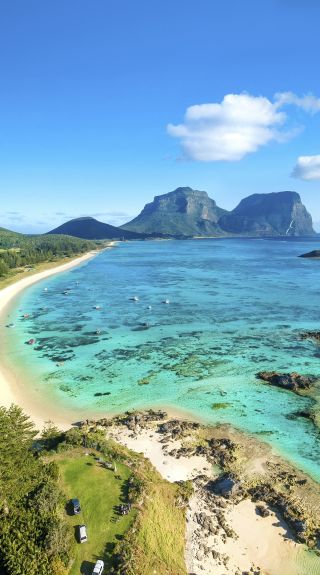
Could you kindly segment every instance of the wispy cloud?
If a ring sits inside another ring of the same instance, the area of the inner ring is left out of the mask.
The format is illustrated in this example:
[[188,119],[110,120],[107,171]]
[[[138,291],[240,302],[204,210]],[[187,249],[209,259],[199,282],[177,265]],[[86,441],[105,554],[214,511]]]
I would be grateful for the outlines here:
[[211,103],[189,106],[185,114],[184,123],[176,125],[170,124],[166,128],[170,135],[179,139],[182,147],[184,158],[204,162],[227,161],[237,161],[272,141],[283,142],[295,136],[300,129],[289,130],[287,123],[288,117],[282,108],[289,105],[293,105],[302,109],[311,115],[320,111],[320,99],[311,95],[300,97],[290,92],[275,94],[274,101],[262,96],[253,96],[247,93],[226,95],[220,103]]
[[297,107],[301,108],[306,112],[312,114],[312,115],[320,111],[320,99],[311,94],[306,95],[299,97],[295,94],[291,92],[285,92],[283,93],[277,93],[275,96],[275,106],[279,108],[285,105],[293,105]]
[[291,175],[295,178],[307,181],[313,181],[320,180],[320,155],[314,155],[312,156],[302,156],[298,157],[296,164]]
[[16,222],[21,222],[25,220],[25,215],[21,213],[12,211],[10,211],[4,213],[4,217],[9,221]]

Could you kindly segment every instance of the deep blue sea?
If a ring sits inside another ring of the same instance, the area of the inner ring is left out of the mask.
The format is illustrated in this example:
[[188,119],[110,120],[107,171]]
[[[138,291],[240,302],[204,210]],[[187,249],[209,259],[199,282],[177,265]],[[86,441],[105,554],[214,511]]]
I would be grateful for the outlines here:
[[[320,261],[301,259],[297,255],[320,247],[317,240],[202,239],[204,240],[131,242],[120,244],[77,268],[38,283],[26,290],[11,311],[9,320],[15,322],[16,328],[9,331],[9,360],[19,369],[26,368],[31,373],[40,395],[68,408],[85,412],[88,416],[150,406],[169,406],[187,411],[200,420],[213,423],[227,422],[268,442],[298,466],[320,480],[320,438],[318,428],[306,418],[290,416],[318,401],[319,389],[315,390],[315,399],[300,397],[292,393],[263,384],[254,377],[258,370],[296,371],[320,376],[320,347],[311,341],[299,339],[301,330],[320,330]],[[24,343],[34,336],[37,345],[29,346]],[[30,318],[21,318],[26,312]]]

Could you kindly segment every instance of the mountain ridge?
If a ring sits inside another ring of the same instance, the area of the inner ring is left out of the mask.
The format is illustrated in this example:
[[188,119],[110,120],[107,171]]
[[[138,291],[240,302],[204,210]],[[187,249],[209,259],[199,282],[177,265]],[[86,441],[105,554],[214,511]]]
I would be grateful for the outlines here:
[[121,229],[143,233],[163,234],[173,237],[192,237],[225,236],[229,235],[242,236],[291,236],[314,235],[312,219],[302,202],[299,193],[292,191],[275,192],[262,194],[253,194],[242,199],[231,212],[217,206],[216,202],[208,196],[207,192],[197,190],[187,187],[181,187],[169,193],[154,197],[154,200],[146,205],[137,217],[123,225]]

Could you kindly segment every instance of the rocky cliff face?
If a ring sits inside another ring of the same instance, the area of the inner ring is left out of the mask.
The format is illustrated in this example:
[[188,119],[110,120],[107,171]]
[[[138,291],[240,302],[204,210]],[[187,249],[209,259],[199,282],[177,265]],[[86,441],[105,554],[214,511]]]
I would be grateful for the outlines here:
[[302,203],[298,193],[290,191],[266,194],[254,194],[243,199],[234,210],[224,215],[220,218],[219,223],[222,229],[231,234],[262,236],[295,236],[314,235],[311,216]]
[[227,212],[218,207],[215,201],[209,198],[206,192],[202,191],[194,190],[188,187],[181,187],[170,193],[155,197],[153,201],[145,206],[141,213],[133,220],[122,226],[122,229],[143,233],[149,233],[176,236],[204,236],[225,235],[218,223],[219,219]]

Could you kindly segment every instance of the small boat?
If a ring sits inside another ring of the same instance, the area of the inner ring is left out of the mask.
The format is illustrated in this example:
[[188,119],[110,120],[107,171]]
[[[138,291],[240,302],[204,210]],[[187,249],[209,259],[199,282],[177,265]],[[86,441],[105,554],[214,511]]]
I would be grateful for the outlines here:
[[101,308],[101,306],[99,305],[97,305],[95,306],[94,307],[95,310],[100,310]]
[[146,309],[151,310],[152,308],[152,306],[150,305],[146,307],[148,308]]
[[62,294],[64,295],[68,295],[70,293],[69,290],[65,290],[67,291],[63,291]]
[[32,338],[28,340],[27,344],[30,345],[34,345],[36,343],[36,339],[34,338]]
[[8,328],[14,328],[15,326],[15,324],[14,323],[10,323],[5,326]]
[[23,318],[26,319],[30,317],[30,314],[26,313],[24,315],[23,313]]
[[134,296],[129,299],[132,301],[138,302],[139,300],[140,299],[136,296]]
[[170,300],[168,299],[166,299],[161,302],[164,304],[169,304],[170,302]]

